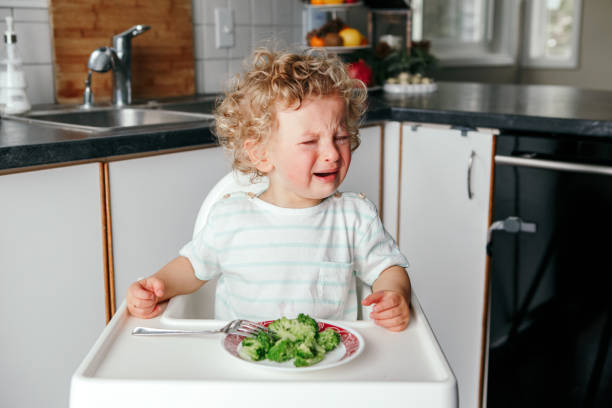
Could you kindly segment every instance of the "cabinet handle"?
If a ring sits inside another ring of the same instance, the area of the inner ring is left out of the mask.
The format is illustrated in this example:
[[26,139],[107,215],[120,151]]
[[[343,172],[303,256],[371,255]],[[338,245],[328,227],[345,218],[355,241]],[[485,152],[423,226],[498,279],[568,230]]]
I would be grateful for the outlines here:
[[471,178],[472,180],[472,171],[474,159],[476,155],[475,151],[472,150],[470,156],[468,160],[467,179],[467,191],[468,197],[471,201],[474,195],[472,191]]

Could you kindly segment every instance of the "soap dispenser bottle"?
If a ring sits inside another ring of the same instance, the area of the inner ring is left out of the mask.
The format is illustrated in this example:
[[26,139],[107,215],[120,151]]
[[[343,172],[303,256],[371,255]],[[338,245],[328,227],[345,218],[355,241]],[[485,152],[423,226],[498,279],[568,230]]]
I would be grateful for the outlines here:
[[17,47],[17,38],[14,31],[12,17],[7,16],[6,21],[7,29],[4,35],[3,45],[0,56],[0,108],[4,114],[16,114],[23,113],[30,110],[31,106],[25,93],[26,85],[25,75],[19,55]]

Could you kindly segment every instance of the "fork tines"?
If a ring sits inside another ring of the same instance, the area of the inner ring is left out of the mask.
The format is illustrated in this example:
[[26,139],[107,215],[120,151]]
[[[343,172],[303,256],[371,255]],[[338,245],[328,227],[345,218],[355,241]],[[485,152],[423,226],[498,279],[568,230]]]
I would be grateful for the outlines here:
[[238,334],[245,336],[249,336],[256,337],[259,331],[268,332],[268,329],[264,326],[257,323],[246,320],[241,320],[239,325],[236,330]]

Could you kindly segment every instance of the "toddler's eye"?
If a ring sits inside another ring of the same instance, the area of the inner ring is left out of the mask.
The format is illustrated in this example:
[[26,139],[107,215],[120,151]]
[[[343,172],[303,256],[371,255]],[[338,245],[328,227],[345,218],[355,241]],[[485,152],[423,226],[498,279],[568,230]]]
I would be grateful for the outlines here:
[[316,140],[312,139],[314,140],[307,140],[300,143],[306,145],[311,145],[316,143]]
[[345,144],[349,142],[350,140],[350,136],[346,135],[341,135],[343,136],[336,136],[335,139],[337,144]]

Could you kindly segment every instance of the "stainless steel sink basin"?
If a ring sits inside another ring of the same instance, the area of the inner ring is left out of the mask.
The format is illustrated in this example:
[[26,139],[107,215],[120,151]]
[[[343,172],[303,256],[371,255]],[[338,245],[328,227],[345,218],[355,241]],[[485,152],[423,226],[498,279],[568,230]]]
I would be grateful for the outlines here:
[[162,127],[174,126],[186,124],[209,124],[215,119],[211,114],[203,113],[192,113],[172,111],[160,109],[130,108],[111,109],[81,110],[33,112],[25,116],[10,116],[6,118],[29,122],[66,128],[98,132],[123,129]]
[[162,104],[158,107],[163,110],[176,111],[182,112],[197,113],[201,113],[208,114],[214,110],[215,104],[215,99],[210,99],[205,100],[185,102],[167,103]]

